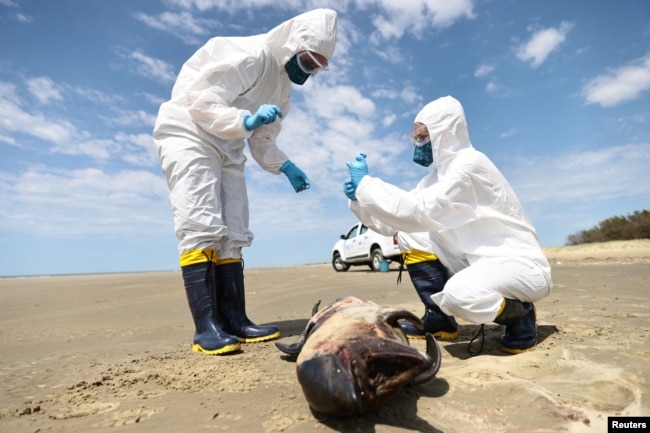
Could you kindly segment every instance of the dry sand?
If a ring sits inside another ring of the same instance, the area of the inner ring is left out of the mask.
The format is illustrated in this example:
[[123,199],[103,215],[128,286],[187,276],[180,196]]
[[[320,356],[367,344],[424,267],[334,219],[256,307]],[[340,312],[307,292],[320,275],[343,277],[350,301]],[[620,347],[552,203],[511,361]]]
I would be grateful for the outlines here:
[[[196,432],[219,431],[246,432],[449,432],[606,432],[607,415],[650,416],[650,320],[650,240],[545,250],[553,266],[555,292],[537,304],[539,344],[532,352],[511,356],[498,350],[502,327],[487,324],[483,354],[469,358],[466,344],[479,327],[461,322],[461,338],[455,342],[441,342],[443,352],[442,367],[434,381],[404,391],[377,412],[349,419],[321,418],[310,411],[295,377],[295,364],[284,359],[272,342],[244,345],[241,352],[228,356],[207,356],[189,351],[193,329],[179,272],[0,279],[0,349],[1,357],[0,432]],[[245,270],[249,316],[260,323],[276,323],[289,343],[302,331],[315,300],[327,302],[352,294],[384,305],[404,307],[420,315],[423,310],[407,276],[396,286],[397,269],[378,274],[356,266],[346,273],[335,273],[328,264],[283,268]]]

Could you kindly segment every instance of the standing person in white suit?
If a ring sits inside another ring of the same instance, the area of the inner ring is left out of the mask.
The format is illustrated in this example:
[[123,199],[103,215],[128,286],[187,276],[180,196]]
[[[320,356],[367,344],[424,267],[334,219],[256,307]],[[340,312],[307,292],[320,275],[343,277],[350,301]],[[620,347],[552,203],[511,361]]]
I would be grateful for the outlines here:
[[253,235],[249,228],[248,200],[244,176],[245,156],[243,151],[246,139],[252,156],[262,168],[274,174],[284,173],[297,193],[310,187],[308,177],[275,144],[281,129],[281,121],[289,112],[291,83],[301,85],[312,75],[326,69],[334,50],[337,26],[337,13],[330,9],[316,9],[297,16],[275,27],[265,34],[246,37],[215,37],[199,48],[183,66],[172,90],[171,99],[161,105],[153,133],[154,140],[169,188],[176,234],[179,240],[180,264],[189,305],[196,326],[192,350],[209,354],[223,354],[240,350],[240,342],[266,341],[280,336],[277,326],[258,326],[248,319],[245,311],[242,248],[251,245]]
[[413,190],[405,191],[370,175],[363,154],[348,164],[351,177],[344,185],[350,208],[364,224],[382,233],[413,232],[429,232],[430,251],[436,255],[450,274],[443,289],[429,296],[444,314],[481,324],[493,321],[506,326],[500,347],[507,353],[520,353],[536,345],[536,315],[533,303],[547,296],[552,290],[551,269],[537,239],[536,231],[524,212],[516,195],[503,175],[485,155],[474,148],[470,140],[464,111],[459,101],[448,95],[429,103],[416,116],[413,129],[409,135],[415,147],[414,161],[432,168]]

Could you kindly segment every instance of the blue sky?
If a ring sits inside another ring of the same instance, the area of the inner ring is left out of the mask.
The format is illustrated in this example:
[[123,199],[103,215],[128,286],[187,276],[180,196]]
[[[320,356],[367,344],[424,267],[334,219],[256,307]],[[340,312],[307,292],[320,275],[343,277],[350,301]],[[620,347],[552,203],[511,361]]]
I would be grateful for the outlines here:
[[167,189],[150,136],[159,104],[168,98],[176,75],[185,60],[210,37],[260,34],[294,15],[316,7],[333,7],[339,14],[337,47],[328,72],[309,79],[304,86],[294,86],[292,107],[277,143],[310,178],[311,190],[296,195],[284,176],[275,176],[260,169],[250,157],[246,168],[254,243],[243,252],[247,267],[285,266],[329,262],[332,244],[355,222],[340,185],[348,177],[345,163],[361,151],[367,153],[370,174],[410,190],[427,171],[411,162],[412,149],[405,136],[421,106],[438,97],[451,94],[464,104],[473,145],[491,158],[511,182],[546,247],[563,245],[567,236],[610,217],[649,208],[650,195],[650,2],[643,0],[512,1],[508,0],[338,0],[334,1],[208,0],[87,1],[0,0],[0,276],[164,270],[177,269],[178,258]]

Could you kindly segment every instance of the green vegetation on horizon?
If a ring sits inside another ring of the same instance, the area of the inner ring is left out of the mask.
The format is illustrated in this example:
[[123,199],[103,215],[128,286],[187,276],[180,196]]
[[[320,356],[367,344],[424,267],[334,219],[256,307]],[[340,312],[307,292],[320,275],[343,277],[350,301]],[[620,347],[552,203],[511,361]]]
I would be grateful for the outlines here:
[[650,211],[646,210],[642,210],[626,216],[616,216],[602,221],[592,228],[587,230],[583,230],[567,237],[566,245],[576,245],[597,242],[603,242],[619,240],[650,239]]

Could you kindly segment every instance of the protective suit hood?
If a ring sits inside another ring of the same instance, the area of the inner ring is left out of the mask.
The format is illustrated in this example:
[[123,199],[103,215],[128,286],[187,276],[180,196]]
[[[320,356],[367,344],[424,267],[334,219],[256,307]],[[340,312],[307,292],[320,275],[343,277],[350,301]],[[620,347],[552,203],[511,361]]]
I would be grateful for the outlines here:
[[337,27],[337,13],[331,9],[315,9],[297,16],[275,27],[267,33],[267,43],[275,58],[283,67],[297,52],[308,50],[323,55],[329,60],[332,56],[334,51]]
[[439,175],[444,174],[450,162],[458,152],[464,149],[472,148],[468,133],[467,122],[463,108],[459,101],[449,95],[435,100],[426,105],[418,114],[414,121],[422,123],[427,127],[431,141],[434,162],[432,166],[437,170]]

